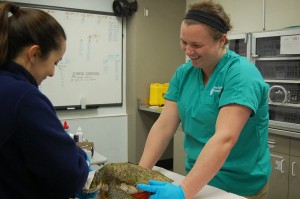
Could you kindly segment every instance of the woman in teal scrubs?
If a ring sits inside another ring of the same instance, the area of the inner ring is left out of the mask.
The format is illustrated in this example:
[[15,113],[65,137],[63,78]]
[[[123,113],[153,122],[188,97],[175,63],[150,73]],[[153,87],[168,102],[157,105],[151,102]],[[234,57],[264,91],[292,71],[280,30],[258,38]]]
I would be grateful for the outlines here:
[[177,127],[181,123],[185,134],[184,147],[186,154],[185,163],[187,174],[180,186],[164,183],[150,181],[149,185],[137,185],[142,190],[153,192],[150,199],[175,198],[183,198],[190,199],[207,184],[217,187],[223,190],[250,198],[267,198],[268,188],[268,180],[270,176],[271,168],[270,155],[267,142],[268,136],[268,93],[269,87],[256,67],[244,57],[240,56],[225,47],[228,42],[226,34],[231,28],[229,17],[224,11],[222,6],[211,1],[193,4],[182,22],[180,34],[181,47],[190,60],[178,67],[170,82],[168,91],[165,96],[166,102],[162,113],[151,129],[139,165],[151,169],[159,159],[176,131]]

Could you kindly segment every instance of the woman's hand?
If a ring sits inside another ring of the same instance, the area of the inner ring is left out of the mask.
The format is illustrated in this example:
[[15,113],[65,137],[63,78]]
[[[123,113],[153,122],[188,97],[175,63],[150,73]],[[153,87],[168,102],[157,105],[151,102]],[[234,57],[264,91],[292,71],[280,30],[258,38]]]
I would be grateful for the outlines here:
[[185,199],[184,192],[181,186],[175,185],[171,183],[163,182],[159,181],[149,180],[149,185],[145,184],[138,184],[137,187],[138,189],[152,193],[149,199],[164,199],[168,198],[177,199]]

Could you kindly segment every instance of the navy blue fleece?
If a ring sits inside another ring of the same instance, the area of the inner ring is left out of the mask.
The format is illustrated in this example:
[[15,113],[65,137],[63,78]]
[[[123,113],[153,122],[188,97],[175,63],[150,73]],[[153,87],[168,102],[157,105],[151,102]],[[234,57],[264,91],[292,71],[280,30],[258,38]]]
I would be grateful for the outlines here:
[[38,90],[38,85],[30,73],[21,66],[15,63],[9,63],[6,70],[0,70],[0,174],[0,198],[10,199],[11,198],[28,198],[32,199],[39,198],[55,198],[55,199],[71,197],[75,193],[81,190],[85,183],[88,175],[88,166],[86,162],[86,154],[76,144],[64,130],[61,123],[58,118],[52,104],[45,95]]

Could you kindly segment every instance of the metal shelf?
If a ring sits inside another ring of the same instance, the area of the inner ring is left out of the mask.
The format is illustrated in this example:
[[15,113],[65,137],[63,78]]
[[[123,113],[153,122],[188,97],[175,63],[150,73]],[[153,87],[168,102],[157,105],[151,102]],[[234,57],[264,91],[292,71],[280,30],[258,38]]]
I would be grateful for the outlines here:
[[298,55],[294,56],[296,55],[292,56],[294,55],[277,55],[276,57],[274,56],[270,56],[266,57],[268,56],[251,55],[251,57],[257,61],[273,61],[288,60],[300,60],[300,56]]
[[265,82],[270,83],[284,83],[295,84],[299,84],[300,82],[300,80],[279,80],[269,79],[265,79]]
[[285,136],[296,138],[300,138],[300,132],[295,132],[288,130],[279,129],[275,126],[270,125],[269,132],[271,134],[273,134]]
[[300,104],[296,104],[282,103],[269,103],[269,105],[279,106],[284,107],[293,107],[300,108]]
[[143,105],[139,105],[138,108],[140,110],[149,112],[158,113],[160,114],[161,113],[163,108],[161,107],[155,106]]

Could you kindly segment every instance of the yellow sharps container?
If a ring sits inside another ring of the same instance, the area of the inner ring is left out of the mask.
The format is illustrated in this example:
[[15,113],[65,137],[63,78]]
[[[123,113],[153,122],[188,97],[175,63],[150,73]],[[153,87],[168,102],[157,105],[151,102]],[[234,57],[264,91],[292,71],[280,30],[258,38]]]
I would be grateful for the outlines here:
[[151,83],[150,86],[150,92],[149,105],[154,106],[163,106],[165,102],[164,96],[166,93],[168,89],[169,85],[169,83]]

